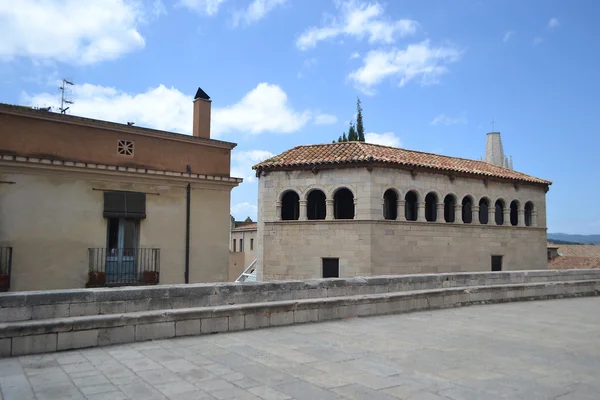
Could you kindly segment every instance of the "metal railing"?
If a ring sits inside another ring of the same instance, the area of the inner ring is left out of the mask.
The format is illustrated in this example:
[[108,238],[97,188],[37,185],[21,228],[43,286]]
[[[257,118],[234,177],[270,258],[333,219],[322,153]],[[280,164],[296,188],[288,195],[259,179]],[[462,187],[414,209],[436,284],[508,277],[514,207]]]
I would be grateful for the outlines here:
[[256,281],[256,272],[255,265],[257,261],[257,259],[255,259],[243,272],[236,280],[236,282],[252,282]]
[[89,267],[87,287],[108,286],[139,285],[154,285],[159,283],[160,261],[160,249],[156,248],[116,248],[112,249],[102,248],[89,248]]
[[12,260],[12,247],[0,247],[0,292],[4,292],[10,289],[11,272]]

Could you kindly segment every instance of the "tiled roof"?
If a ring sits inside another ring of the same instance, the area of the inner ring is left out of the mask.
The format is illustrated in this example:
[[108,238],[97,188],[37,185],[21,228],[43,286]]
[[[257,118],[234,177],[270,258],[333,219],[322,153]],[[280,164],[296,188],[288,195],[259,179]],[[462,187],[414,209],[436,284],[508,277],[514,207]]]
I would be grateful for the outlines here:
[[550,269],[577,269],[600,268],[600,245],[560,245],[558,249],[558,256],[549,261],[548,265]]
[[285,169],[291,167],[306,167],[322,165],[363,164],[371,163],[403,166],[407,168],[423,168],[441,171],[447,171],[519,181],[549,185],[551,182],[491,164],[486,162],[403,149],[360,142],[344,142],[340,143],[297,146],[252,167],[256,170]]

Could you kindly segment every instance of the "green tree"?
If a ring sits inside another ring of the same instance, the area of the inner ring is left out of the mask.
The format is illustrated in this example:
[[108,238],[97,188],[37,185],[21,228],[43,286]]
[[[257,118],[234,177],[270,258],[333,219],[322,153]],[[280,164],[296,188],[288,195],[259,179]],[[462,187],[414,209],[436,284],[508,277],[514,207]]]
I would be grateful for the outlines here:
[[350,123],[348,133],[348,141],[357,141],[358,138],[355,126],[354,125],[351,121]]
[[357,109],[356,126],[357,140],[363,142],[365,141],[364,128],[363,123],[362,110],[360,98],[357,97]]
[[342,142],[348,142],[348,139],[345,132],[344,131],[342,138]]

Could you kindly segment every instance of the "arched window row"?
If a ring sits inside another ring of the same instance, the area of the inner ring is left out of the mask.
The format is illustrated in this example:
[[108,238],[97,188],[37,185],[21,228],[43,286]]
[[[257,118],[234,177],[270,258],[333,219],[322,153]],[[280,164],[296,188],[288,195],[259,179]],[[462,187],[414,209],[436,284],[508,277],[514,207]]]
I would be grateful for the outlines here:
[[337,219],[354,219],[355,215],[355,198],[353,192],[349,189],[345,187],[340,187],[333,192],[332,199],[328,199],[324,191],[317,189],[313,189],[308,192],[305,199],[301,200],[299,194],[293,190],[284,191],[282,194],[278,203],[278,215],[281,220],[314,220]]
[[428,192],[424,197],[416,190],[408,190],[403,197],[394,189],[387,189],[383,196],[383,218],[389,220],[398,220],[453,223],[472,224],[480,224],[485,225],[490,224],[520,226],[537,226],[535,206],[533,202],[528,201],[523,204],[518,200],[514,200],[508,203],[503,199],[497,199],[494,203],[489,197],[482,197],[478,203],[472,195],[466,195],[460,200],[456,194],[450,193],[443,197],[435,191]]

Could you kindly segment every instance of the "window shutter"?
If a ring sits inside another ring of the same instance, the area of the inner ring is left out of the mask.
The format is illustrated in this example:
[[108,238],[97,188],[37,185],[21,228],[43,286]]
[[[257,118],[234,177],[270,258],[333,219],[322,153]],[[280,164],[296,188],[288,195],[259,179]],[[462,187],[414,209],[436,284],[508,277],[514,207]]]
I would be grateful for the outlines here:
[[146,218],[145,206],[146,194],[144,193],[125,192],[113,191],[106,191],[104,194],[104,217],[111,218],[130,218],[141,219]]
[[146,218],[146,209],[145,205],[146,199],[146,193],[140,193],[126,192],[126,204],[127,218],[136,218],[141,219]]

